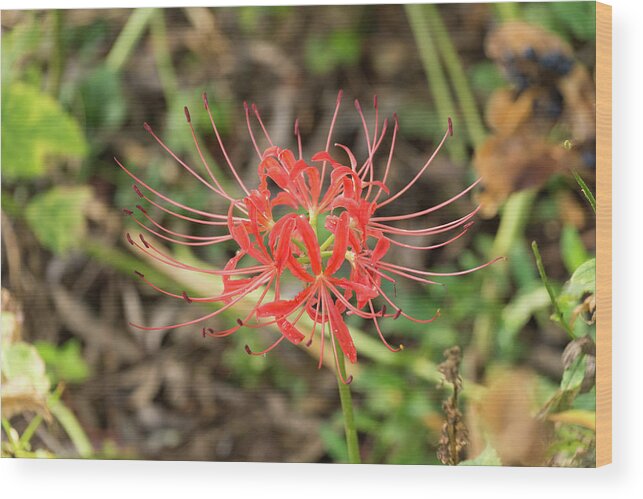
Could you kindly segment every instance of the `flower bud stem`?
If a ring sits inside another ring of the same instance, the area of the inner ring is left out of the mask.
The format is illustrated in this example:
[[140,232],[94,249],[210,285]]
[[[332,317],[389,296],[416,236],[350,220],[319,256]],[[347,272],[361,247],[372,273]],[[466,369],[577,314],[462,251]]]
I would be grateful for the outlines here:
[[348,454],[348,462],[352,464],[361,464],[361,459],[359,449],[356,426],[355,425],[351,391],[350,390],[350,384],[342,382],[342,379],[347,380],[346,376],[345,361],[337,340],[333,338],[337,345],[337,350],[339,351],[338,360],[339,372],[337,374],[337,381],[344,420],[344,424]]

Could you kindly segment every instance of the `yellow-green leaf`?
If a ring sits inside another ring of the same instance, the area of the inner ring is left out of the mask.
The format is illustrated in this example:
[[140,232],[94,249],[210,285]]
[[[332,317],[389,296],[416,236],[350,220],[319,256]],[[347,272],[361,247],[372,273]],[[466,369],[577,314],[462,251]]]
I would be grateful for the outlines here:
[[63,252],[78,244],[79,240],[86,234],[86,223],[84,209],[91,196],[90,188],[86,186],[80,187],[57,187],[50,190],[33,198],[26,210],[26,217],[29,224],[39,241],[47,248],[58,253]]
[[83,158],[87,152],[87,145],[84,135],[74,118],[63,110],[58,102],[38,89],[27,84],[15,82],[2,92],[2,168],[3,180],[10,181],[39,177],[47,171],[51,158],[61,157],[70,158]]

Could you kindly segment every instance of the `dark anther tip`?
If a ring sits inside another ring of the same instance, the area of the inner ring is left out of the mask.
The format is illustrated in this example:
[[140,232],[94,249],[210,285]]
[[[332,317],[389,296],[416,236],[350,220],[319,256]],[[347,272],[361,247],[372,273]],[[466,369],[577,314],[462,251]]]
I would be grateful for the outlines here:
[[243,321],[239,318],[237,318],[236,321],[239,326],[243,326]]
[[141,241],[146,248],[150,248],[150,244],[147,242],[142,234],[139,234],[139,237]]
[[139,188],[139,187],[135,184],[134,183],[132,187],[136,194],[141,198],[143,198],[143,195]]
[[453,136],[453,125],[452,120],[449,116],[448,118],[448,127],[449,135],[452,136]]
[[135,244],[129,233],[126,233],[126,237],[128,242],[132,245],[134,245]]
[[353,375],[348,375],[350,376],[346,379],[346,383],[344,384],[348,385],[352,383],[353,379]]
[[384,316],[385,316],[387,309],[386,305],[384,305],[386,304],[382,305],[381,311],[381,315]]
[[126,208],[123,208],[122,211],[125,215],[129,216],[133,214],[134,213],[130,210]]
[[205,338],[206,334],[206,328],[204,328],[206,327],[202,328],[202,337]]
[[140,272],[136,270],[134,270],[134,272],[138,277],[143,278],[144,278],[144,274],[143,274]]
[[245,350],[248,355],[252,355],[252,352],[249,346],[246,344],[244,347]]
[[191,117],[187,106],[184,106],[184,111],[186,119],[188,123],[191,123]]
[[311,337],[305,344],[306,347],[310,347],[312,343],[313,339]]
[[209,106],[209,104],[207,94],[208,93],[204,92],[202,94],[202,99],[206,108],[210,107]]
[[145,214],[147,214],[147,211],[139,204],[137,204],[136,207],[138,210]]
[[185,290],[184,292],[183,290],[182,295],[183,299],[189,304],[193,303],[192,302],[192,301]]
[[402,312],[402,310],[400,307],[396,312],[394,316],[393,317],[394,320],[398,319]]

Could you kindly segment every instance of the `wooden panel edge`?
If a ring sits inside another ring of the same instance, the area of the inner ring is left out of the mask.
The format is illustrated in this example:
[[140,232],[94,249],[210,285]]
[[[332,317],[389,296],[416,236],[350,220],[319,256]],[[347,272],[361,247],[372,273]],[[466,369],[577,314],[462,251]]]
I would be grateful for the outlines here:
[[597,316],[596,343],[596,466],[602,466],[612,462],[612,267],[612,70],[612,6],[596,2],[596,173],[597,177],[596,186],[597,212],[596,254],[597,258],[596,279]]

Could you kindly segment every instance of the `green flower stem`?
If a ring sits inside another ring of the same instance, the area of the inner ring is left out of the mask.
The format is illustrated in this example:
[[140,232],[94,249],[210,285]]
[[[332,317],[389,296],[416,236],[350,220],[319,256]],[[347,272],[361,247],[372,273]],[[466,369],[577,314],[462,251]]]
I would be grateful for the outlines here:
[[[310,263],[310,258],[307,256],[301,256],[303,257],[298,257],[297,260],[300,263],[305,264]],[[321,251],[321,256],[322,258],[329,257],[332,255],[333,251],[331,250],[329,251]]]
[[348,454],[348,462],[352,464],[360,464],[361,460],[356,428],[354,418],[354,413],[350,385],[342,382],[342,378],[346,380],[346,373],[344,356],[337,341],[333,338],[338,354],[338,365],[337,380],[344,421],[346,439]]
[[333,243],[335,236],[336,235],[332,234],[320,245],[320,250],[323,251],[325,250]]

